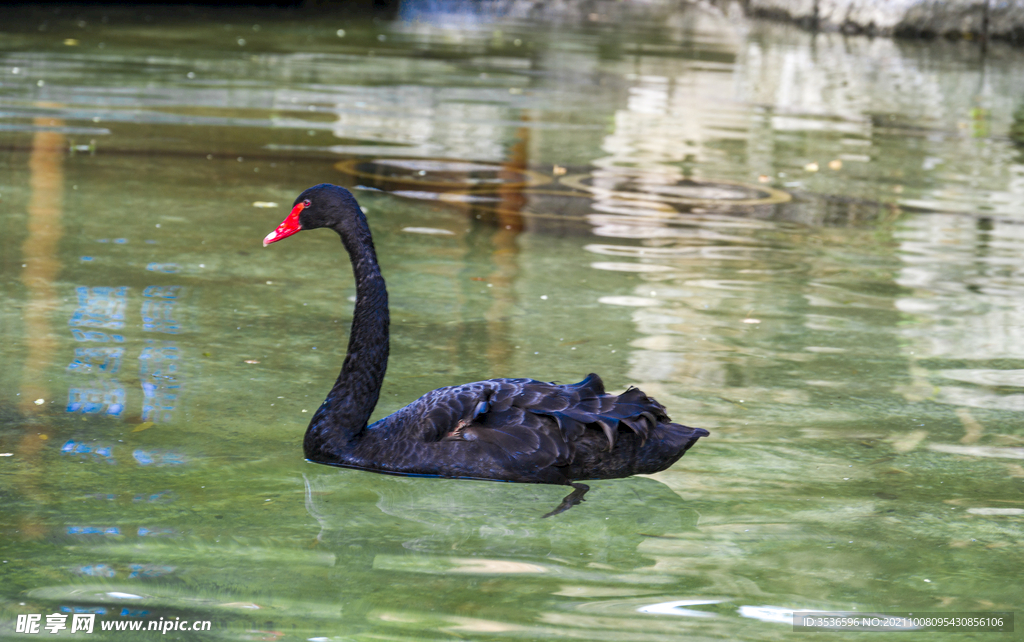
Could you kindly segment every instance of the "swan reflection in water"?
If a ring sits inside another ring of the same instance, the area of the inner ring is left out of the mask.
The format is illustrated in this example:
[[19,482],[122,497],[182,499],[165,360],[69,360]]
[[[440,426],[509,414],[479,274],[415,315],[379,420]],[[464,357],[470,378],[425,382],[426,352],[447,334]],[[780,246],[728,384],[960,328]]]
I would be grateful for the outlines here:
[[[420,572],[447,572],[458,566],[468,573],[487,556],[529,564],[543,572],[550,565],[582,566],[594,563],[608,564],[625,571],[652,564],[636,550],[646,538],[672,536],[696,530],[698,515],[676,492],[657,480],[641,477],[596,483],[600,510],[573,510],[557,521],[540,519],[549,505],[556,503],[562,491],[547,485],[502,484],[476,481],[391,476],[346,469],[304,473],[306,510],[319,523],[318,546],[343,550],[346,560],[362,557],[376,568],[413,565]],[[427,557],[402,557],[413,550]],[[469,567],[457,559],[475,557]]]

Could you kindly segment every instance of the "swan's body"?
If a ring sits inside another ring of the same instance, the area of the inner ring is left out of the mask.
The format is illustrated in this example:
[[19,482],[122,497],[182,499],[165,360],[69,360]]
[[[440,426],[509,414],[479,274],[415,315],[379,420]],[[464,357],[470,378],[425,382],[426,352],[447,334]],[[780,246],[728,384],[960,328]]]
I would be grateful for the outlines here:
[[370,426],[366,424],[377,402],[388,359],[389,319],[387,295],[366,219],[352,195],[343,188],[325,184],[306,189],[298,198],[289,217],[264,240],[264,246],[307,228],[329,227],[338,232],[351,259],[357,288],[356,301],[347,355],[337,382],[313,417],[304,438],[305,457],[313,462],[398,474],[562,484],[579,480],[617,478],[663,470],[680,458],[707,431],[672,423],[661,405],[634,387],[619,395],[606,394],[601,379],[593,373],[577,384],[561,385],[525,379],[494,379],[435,390]]

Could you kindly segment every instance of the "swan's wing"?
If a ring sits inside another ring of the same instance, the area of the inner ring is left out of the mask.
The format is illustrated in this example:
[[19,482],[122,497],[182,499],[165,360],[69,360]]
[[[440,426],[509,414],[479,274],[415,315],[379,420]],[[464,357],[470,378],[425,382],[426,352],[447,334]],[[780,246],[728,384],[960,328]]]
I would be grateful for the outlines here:
[[620,424],[631,430],[645,440],[659,421],[668,421],[663,407],[633,387],[618,396],[606,394],[600,376],[592,374],[577,384],[561,385],[525,379],[504,379],[479,382],[483,388],[464,391],[458,386],[459,406],[465,414],[448,432],[439,437],[443,440],[477,441],[493,445],[509,458],[519,461],[526,459],[538,467],[570,465],[574,460],[577,446],[589,428],[602,430],[608,441],[608,450],[612,450]]

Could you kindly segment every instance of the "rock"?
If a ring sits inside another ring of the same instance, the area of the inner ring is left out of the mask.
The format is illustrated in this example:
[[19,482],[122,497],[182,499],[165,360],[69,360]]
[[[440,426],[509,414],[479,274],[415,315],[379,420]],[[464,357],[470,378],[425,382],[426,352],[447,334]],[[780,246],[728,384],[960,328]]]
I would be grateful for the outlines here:
[[829,31],[908,36],[949,36],[1024,41],[1024,0],[744,0],[710,0],[711,4],[725,11],[732,5],[741,4],[747,14],[789,20],[808,27]]
[[688,6],[713,8],[731,19],[739,16],[766,17],[794,22],[808,29],[891,36],[930,37],[936,36],[1011,40],[1024,42],[1024,0],[546,0],[462,0],[445,3],[407,1],[402,3],[400,14],[404,20],[419,20],[422,11],[435,18],[441,6],[446,13],[481,17],[494,20],[561,23],[617,24],[628,21],[664,21]]

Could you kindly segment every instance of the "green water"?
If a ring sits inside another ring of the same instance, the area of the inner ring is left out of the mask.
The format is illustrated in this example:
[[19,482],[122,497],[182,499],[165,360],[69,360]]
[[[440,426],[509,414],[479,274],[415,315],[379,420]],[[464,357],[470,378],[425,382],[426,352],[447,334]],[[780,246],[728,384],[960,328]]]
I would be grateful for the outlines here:
[[[377,23],[285,13],[196,13],[183,18],[147,11],[23,9],[9,12],[0,31],[0,455],[0,635],[33,639],[15,631],[18,614],[97,613],[96,621],[210,620],[211,632],[170,632],[167,639],[314,640],[515,640],[854,639],[857,632],[793,633],[793,610],[954,613],[1020,610],[1024,505],[1024,153],[1021,145],[1024,51],[962,43],[909,43],[808,33],[693,11],[663,23],[548,27],[452,17]],[[320,181],[349,186],[367,211],[393,305],[391,360],[376,418],[436,387],[504,375],[572,382],[595,370],[614,391],[635,384],[662,402],[675,420],[712,431],[683,460],[656,476],[593,483],[584,505],[544,520],[566,492],[560,487],[390,477],[308,464],[301,459],[301,434],[340,368],[354,292],[346,257],[331,233],[310,231],[265,249],[260,245],[301,190]],[[901,639],[962,639],[963,633],[902,633]],[[95,640],[160,635],[94,632]]]

